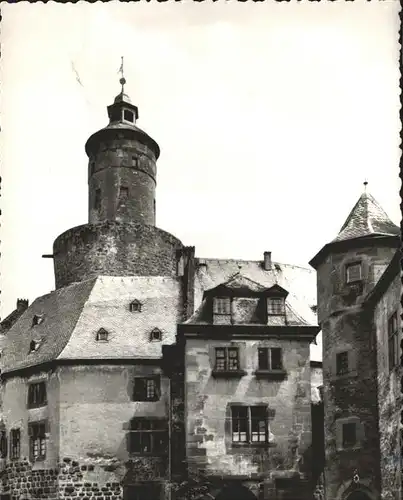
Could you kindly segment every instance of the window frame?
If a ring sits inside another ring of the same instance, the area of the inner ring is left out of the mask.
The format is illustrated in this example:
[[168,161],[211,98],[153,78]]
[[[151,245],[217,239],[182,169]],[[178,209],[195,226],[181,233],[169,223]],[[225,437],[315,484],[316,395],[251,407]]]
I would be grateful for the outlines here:
[[[251,447],[255,447],[268,446],[270,443],[269,438],[270,434],[269,421],[269,413],[267,405],[249,405],[235,404],[231,406],[230,429],[230,436],[232,447],[240,447],[244,446]],[[233,414],[237,411],[246,415],[242,417],[237,417]],[[262,411],[262,415],[258,416],[253,416],[254,411]],[[242,433],[244,438],[245,439],[234,440],[234,436],[236,435],[240,438]],[[263,421],[264,423],[264,428],[262,433],[260,428]],[[258,438],[258,440],[254,440],[254,436]],[[244,430],[241,430],[241,422],[242,426]],[[257,428],[254,426],[257,422]],[[238,425],[234,423],[238,421]],[[234,430],[236,426],[238,429]],[[259,439],[263,436],[263,439]]]
[[163,335],[161,330],[158,328],[154,328],[150,333],[150,342],[161,342],[162,340]]
[[274,297],[267,297],[267,315],[270,316],[284,316],[285,314],[285,298],[283,297],[276,297],[272,296]]
[[18,460],[21,456],[21,429],[19,428],[15,428],[10,430],[10,460]]
[[219,297],[214,297],[213,300],[213,314],[219,316],[231,316],[231,297],[221,296]]
[[[258,366],[257,371],[271,371],[275,372],[280,371],[284,371],[283,353],[283,349],[280,347],[258,347]],[[272,352],[276,350],[280,351],[280,364],[278,368],[273,368]],[[262,359],[266,360],[265,361],[264,365],[260,364]]]
[[388,363],[389,371],[392,371],[398,364],[398,353],[399,349],[398,340],[399,333],[397,309],[390,316],[388,320]]
[[[363,278],[362,274],[362,262],[360,261],[354,261],[356,262],[351,262],[346,264],[345,269],[345,282],[347,285],[362,282]],[[359,278],[353,279],[350,278],[349,272],[352,268],[357,267],[358,265],[359,271]]]
[[106,329],[102,328],[100,328],[96,333],[96,341],[99,342],[103,342],[105,343],[109,341],[109,333]]
[[[159,401],[161,397],[161,379],[160,375],[154,375],[146,377],[134,377],[133,382],[132,401],[147,402],[152,402]],[[148,385],[149,381],[153,383],[153,396],[148,396]],[[136,382],[139,387],[136,390]],[[143,384],[143,387],[140,385]]]
[[4,428],[0,430],[0,459],[6,459],[8,455],[8,446],[7,433],[5,428]]
[[[122,111],[122,120],[126,122],[133,123],[134,125],[135,121],[135,114],[132,110],[125,108],[123,108]],[[132,117],[131,119],[127,118],[127,113],[129,113]]]
[[[47,421],[37,421],[28,423],[29,447],[29,456],[31,462],[35,462],[44,461],[47,455]],[[35,456],[35,444],[40,454],[36,455]]]
[[48,404],[47,399],[47,388],[46,381],[37,381],[28,383],[27,402],[27,408],[29,409],[40,408],[45,406]]
[[142,308],[142,304],[139,300],[135,299],[129,305],[129,309],[131,313],[135,313],[136,312],[140,313]]
[[[215,347],[215,353],[214,372],[224,373],[229,372],[240,372],[240,355],[238,346],[221,346],[219,347]],[[218,367],[218,360],[223,360],[223,368]],[[237,367],[232,369],[230,366],[234,359]],[[224,355],[222,357],[217,355],[219,351],[223,351]],[[231,357],[230,352],[236,353],[236,356]]]
[[[131,419],[128,432],[128,449],[129,455],[156,456],[164,455],[168,453],[168,423],[166,419],[148,418],[142,417],[139,417]],[[149,435],[150,451],[138,450],[133,450],[134,435],[140,435],[140,443],[142,440],[142,436]],[[162,436],[162,449],[155,449],[156,436]],[[133,429],[135,422],[139,425],[139,429]],[[149,426],[149,429],[142,427],[146,427]]]

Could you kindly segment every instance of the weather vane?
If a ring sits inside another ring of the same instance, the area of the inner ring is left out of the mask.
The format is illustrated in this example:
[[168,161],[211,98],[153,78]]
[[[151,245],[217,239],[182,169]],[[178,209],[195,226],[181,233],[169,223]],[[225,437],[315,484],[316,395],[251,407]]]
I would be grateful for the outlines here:
[[121,65],[119,70],[118,73],[121,73],[121,77],[119,81],[122,86],[122,95],[124,92],[124,86],[126,82],[126,80],[124,77],[124,58],[125,57],[121,56]]

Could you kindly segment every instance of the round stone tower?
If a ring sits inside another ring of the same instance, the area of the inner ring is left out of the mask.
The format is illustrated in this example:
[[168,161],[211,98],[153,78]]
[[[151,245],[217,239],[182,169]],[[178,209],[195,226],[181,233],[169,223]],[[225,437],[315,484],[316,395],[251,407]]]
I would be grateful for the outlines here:
[[178,250],[183,247],[182,243],[173,236],[155,227],[156,207],[156,162],[160,153],[158,144],[147,134],[135,125],[139,115],[138,109],[124,92],[125,79],[121,78],[122,90],[107,109],[109,118],[109,124],[92,135],[86,142],[85,149],[89,159],[88,168],[89,200],[89,223],[66,231],[55,240],[53,248],[56,288],[101,275],[112,276],[176,276],[177,270]]

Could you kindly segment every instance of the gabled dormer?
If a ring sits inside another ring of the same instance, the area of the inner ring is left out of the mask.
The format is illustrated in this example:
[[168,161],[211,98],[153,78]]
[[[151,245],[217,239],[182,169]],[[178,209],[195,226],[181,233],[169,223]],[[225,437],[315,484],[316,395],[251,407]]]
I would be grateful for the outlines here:
[[284,324],[286,319],[286,299],[289,293],[283,288],[278,285],[274,285],[274,286],[266,290],[265,296],[266,308],[266,320],[267,324],[273,324],[273,322],[277,324]]

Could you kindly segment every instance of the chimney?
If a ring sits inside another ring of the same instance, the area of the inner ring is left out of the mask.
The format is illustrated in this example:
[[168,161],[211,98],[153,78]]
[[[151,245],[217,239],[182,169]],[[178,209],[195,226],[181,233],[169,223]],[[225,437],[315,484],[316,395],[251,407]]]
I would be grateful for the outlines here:
[[16,306],[18,311],[23,312],[27,309],[29,304],[28,300],[24,299],[17,299],[17,306]]
[[265,251],[264,254],[264,259],[263,264],[264,270],[270,270],[272,269],[272,265],[271,252],[269,251]]

